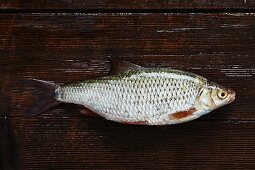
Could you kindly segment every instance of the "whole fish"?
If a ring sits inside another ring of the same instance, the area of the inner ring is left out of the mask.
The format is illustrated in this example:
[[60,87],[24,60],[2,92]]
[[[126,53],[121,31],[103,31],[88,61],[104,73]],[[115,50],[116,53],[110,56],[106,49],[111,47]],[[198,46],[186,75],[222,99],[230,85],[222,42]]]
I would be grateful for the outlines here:
[[98,79],[87,80],[77,83],[61,86],[56,85],[42,80],[37,80],[37,85],[45,90],[45,96],[39,98],[35,105],[27,112],[30,115],[35,115],[43,112],[55,105],[62,102],[71,103],[82,105],[105,118],[114,121],[128,124],[151,125],[164,125],[181,123],[193,120],[218,108],[235,101],[235,92],[232,90],[207,80],[207,79],[195,74],[178,70],[162,68],[144,68],[124,61],[125,68],[117,75],[103,77]]

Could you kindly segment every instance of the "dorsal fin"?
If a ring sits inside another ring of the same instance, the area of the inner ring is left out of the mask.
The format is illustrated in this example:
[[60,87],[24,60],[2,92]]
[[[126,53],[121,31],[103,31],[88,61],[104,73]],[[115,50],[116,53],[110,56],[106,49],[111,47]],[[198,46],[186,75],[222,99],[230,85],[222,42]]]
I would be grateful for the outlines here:
[[109,73],[111,75],[115,75],[123,73],[129,70],[137,70],[144,69],[144,67],[128,62],[120,59],[110,58],[111,69]]

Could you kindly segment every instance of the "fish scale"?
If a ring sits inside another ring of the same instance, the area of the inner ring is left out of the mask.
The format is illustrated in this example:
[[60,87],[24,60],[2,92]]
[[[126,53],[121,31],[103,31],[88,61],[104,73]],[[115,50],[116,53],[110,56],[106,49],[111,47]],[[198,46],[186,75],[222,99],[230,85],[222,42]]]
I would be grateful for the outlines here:
[[56,100],[83,105],[107,119],[119,122],[146,122],[146,124],[166,124],[177,123],[171,119],[171,114],[178,112],[187,110],[194,107],[196,98],[201,87],[201,85],[205,84],[205,79],[193,74],[183,74],[184,72],[173,70],[161,70],[148,69],[144,70],[128,71],[117,76],[106,77],[96,80],[89,80],[74,84],[63,86],[56,89]]

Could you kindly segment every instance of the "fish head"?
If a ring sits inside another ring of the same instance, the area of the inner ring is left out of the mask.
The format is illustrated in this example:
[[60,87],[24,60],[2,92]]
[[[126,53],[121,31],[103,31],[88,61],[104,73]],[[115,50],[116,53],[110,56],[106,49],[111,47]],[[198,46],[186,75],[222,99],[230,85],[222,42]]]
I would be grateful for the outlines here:
[[197,98],[197,102],[200,108],[204,110],[211,111],[228,104],[234,101],[235,99],[236,94],[234,90],[230,89],[212,82],[207,82],[200,90],[200,92]]

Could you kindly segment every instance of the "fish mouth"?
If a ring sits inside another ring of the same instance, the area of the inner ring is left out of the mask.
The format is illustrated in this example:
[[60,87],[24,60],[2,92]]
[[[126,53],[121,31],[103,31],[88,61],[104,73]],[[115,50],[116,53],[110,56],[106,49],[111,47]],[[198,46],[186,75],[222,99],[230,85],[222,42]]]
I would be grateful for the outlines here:
[[231,90],[230,94],[230,98],[229,103],[233,102],[235,99],[236,94],[235,91]]

